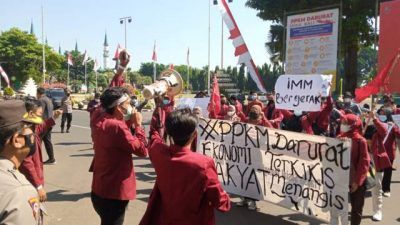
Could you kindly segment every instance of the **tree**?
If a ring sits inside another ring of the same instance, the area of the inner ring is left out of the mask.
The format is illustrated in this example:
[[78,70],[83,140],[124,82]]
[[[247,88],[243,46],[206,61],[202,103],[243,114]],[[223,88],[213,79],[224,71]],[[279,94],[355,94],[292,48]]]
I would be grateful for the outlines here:
[[[360,46],[371,46],[375,38],[372,20],[375,15],[375,0],[344,0],[342,10],[343,14],[341,19],[342,23],[342,41],[341,43],[342,53],[341,57],[344,57],[344,72],[345,70],[344,89],[347,91],[354,91],[357,86],[357,56]],[[273,56],[278,56],[279,60],[282,61],[283,49],[283,30],[284,12],[292,12],[337,4],[336,5],[340,4],[341,0],[282,0],[278,1],[274,0],[247,0],[246,5],[259,11],[258,16],[263,19],[274,23],[270,33],[270,40],[266,45]]]
[[[4,69],[10,77],[10,78],[14,83],[24,83],[30,76],[38,83],[43,82],[42,71],[42,66],[43,62],[42,57],[42,46],[34,35],[27,33],[16,28],[12,28],[9,30],[1,33],[0,38],[0,61]],[[45,47],[46,59],[46,65],[47,75],[46,79],[48,79],[50,74],[53,74],[61,68],[61,62],[64,60],[63,57],[46,45]]]

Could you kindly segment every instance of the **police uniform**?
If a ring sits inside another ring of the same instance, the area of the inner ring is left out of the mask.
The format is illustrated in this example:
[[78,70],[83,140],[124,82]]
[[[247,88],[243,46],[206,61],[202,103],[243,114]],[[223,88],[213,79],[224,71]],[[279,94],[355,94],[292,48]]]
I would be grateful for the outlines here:
[[40,209],[39,200],[37,192],[27,179],[17,170],[12,162],[4,158],[0,158],[0,225],[35,225],[41,223]]

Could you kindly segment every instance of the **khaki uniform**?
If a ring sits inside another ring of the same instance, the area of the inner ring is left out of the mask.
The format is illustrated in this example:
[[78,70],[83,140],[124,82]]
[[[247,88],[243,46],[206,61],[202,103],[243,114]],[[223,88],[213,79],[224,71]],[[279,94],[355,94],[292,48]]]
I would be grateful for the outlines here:
[[6,159],[0,158],[0,224],[9,225],[34,225],[39,224],[39,219],[41,221],[39,200],[37,192],[25,177],[19,171],[14,168],[14,164],[10,161]]

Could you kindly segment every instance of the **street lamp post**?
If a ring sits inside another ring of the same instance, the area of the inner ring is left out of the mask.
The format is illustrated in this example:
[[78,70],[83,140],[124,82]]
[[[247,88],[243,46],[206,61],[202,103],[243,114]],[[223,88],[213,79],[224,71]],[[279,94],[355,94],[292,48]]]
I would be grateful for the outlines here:
[[[125,48],[127,51],[127,23],[131,23],[132,21],[132,17],[128,16],[126,17],[124,17],[120,18],[120,24],[124,24],[124,28],[125,44]],[[127,74],[125,79],[129,84]]]

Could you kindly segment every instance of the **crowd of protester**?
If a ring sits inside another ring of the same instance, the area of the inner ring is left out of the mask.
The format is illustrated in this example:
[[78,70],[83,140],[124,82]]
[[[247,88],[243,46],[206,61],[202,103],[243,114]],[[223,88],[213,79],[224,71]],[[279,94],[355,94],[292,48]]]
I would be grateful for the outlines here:
[[[141,112],[137,108],[138,104],[131,91],[122,87],[111,87],[100,94],[95,94],[95,99],[89,103],[91,135],[94,149],[94,157],[90,170],[93,174],[91,198],[94,209],[101,219],[101,224],[123,224],[125,212],[128,202],[136,198],[136,181],[132,156],[149,157],[157,175],[155,184],[149,199],[147,210],[140,224],[215,224],[214,209],[225,212],[230,210],[230,197],[223,189],[219,181],[213,160],[196,152],[197,127],[198,119],[207,113],[210,118],[240,122],[271,128],[322,136],[352,140],[351,152],[350,183],[351,225],[361,224],[366,190],[370,190],[372,194],[373,213],[372,218],[375,222],[383,219],[383,208],[384,197],[390,198],[392,171],[396,169],[393,164],[396,155],[397,141],[400,137],[400,129],[393,121],[392,115],[400,114],[400,109],[396,107],[392,96],[386,95],[381,98],[381,106],[365,104],[361,107],[353,101],[352,93],[347,93],[341,98],[335,100],[331,97],[321,97],[321,110],[317,112],[306,112],[277,109],[275,105],[274,93],[267,93],[265,97],[267,101],[263,103],[256,92],[249,93],[246,101],[237,96],[221,96],[219,112],[210,106],[205,113],[198,106],[191,110],[187,108],[176,109],[175,99],[167,96],[159,96],[154,99],[156,106],[152,116],[148,138],[143,128]],[[43,102],[42,89],[38,89],[38,98],[25,98],[25,112],[22,119],[28,121],[34,136],[30,146],[36,150],[22,157],[18,169],[34,187],[41,202],[46,201],[47,197],[44,188],[43,166],[41,142],[55,124],[55,120],[62,114],[62,129],[66,121],[68,133],[70,126],[70,109],[67,103],[62,111],[50,111]],[[241,197],[237,205],[247,207],[251,210],[258,210],[255,199]],[[7,145],[11,137],[0,130],[1,146]],[[331,215],[331,224],[339,224],[339,216]],[[372,181],[366,177],[372,168],[376,170]]]

